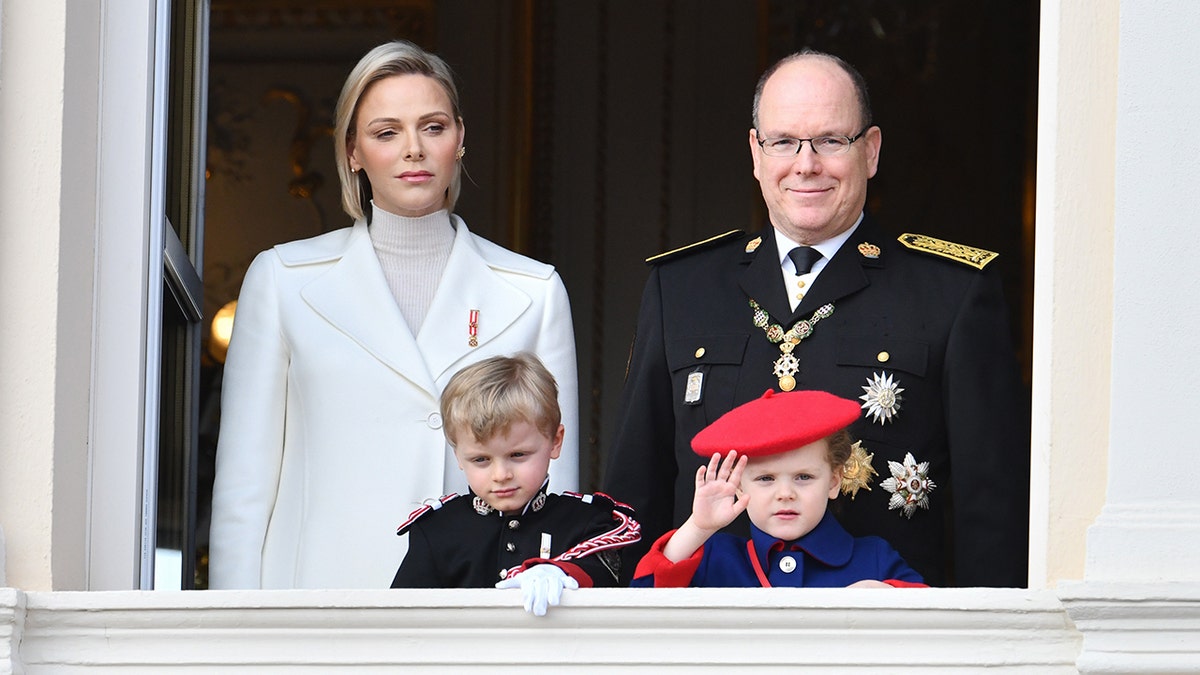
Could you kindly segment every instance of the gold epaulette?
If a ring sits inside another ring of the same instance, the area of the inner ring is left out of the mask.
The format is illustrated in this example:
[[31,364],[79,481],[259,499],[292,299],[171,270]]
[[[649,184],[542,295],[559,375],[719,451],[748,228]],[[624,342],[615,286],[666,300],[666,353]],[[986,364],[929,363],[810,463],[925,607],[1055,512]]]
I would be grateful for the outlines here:
[[904,233],[897,238],[907,248],[935,255],[969,265],[981,270],[999,255],[998,253],[918,234]]
[[718,235],[649,257],[644,260],[648,264],[659,263],[678,256],[686,252],[694,252],[732,238],[743,235],[743,230],[732,230]]

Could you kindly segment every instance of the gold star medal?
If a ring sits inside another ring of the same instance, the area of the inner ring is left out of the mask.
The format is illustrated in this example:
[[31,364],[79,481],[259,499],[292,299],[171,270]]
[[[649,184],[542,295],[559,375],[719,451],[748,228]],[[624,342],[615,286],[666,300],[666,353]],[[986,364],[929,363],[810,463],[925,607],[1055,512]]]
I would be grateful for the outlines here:
[[779,345],[781,356],[773,363],[773,371],[778,380],[780,391],[792,391],[796,385],[795,376],[799,369],[799,363],[793,351],[802,341],[812,335],[815,326],[820,320],[831,316],[834,310],[833,304],[826,304],[817,309],[809,320],[801,320],[791,328],[785,331],[779,323],[772,323],[769,314],[754,299],[750,299],[749,304],[753,311],[753,324],[763,330],[771,343]]
[[858,491],[862,489],[871,490],[869,486],[873,476],[878,475],[872,465],[873,455],[867,451],[858,440],[851,447],[851,454],[843,466],[841,489],[842,494],[848,494],[852,500],[856,497]]
[[910,519],[918,508],[929,509],[929,494],[937,485],[928,476],[929,462],[917,462],[911,453],[906,453],[903,464],[889,461],[888,465],[892,476],[880,483],[882,487],[892,494],[888,506],[889,510],[900,509],[903,515]]

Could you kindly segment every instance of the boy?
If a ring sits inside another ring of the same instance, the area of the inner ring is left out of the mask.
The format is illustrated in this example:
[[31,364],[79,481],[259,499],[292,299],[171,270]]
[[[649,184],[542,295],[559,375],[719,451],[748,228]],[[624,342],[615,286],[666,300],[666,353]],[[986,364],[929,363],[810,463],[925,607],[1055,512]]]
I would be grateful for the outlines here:
[[[711,460],[697,471],[693,513],[681,527],[662,536],[637,565],[633,586],[680,587],[753,587],[757,586],[826,587],[889,587],[924,586],[921,576],[911,569],[887,542],[877,537],[852,538],[826,509],[829,499],[835,499],[841,487],[843,467],[852,450],[846,428],[859,417],[859,404],[820,391],[766,392],[762,397],[731,410],[695,436],[691,446],[696,453]],[[751,540],[717,532],[746,511],[751,522]],[[720,452],[729,451],[722,462]]]
[[559,456],[564,435],[554,378],[534,355],[523,352],[511,357],[492,357],[462,369],[451,378],[443,392],[440,407],[444,431],[472,493],[463,496],[449,495],[415,510],[396,532],[410,537],[408,553],[396,573],[392,588],[439,587],[521,587],[526,610],[543,616],[548,604],[558,604],[563,588],[618,585],[619,571],[618,549],[640,540],[640,526],[632,517],[632,509],[601,494],[547,493],[549,462]]

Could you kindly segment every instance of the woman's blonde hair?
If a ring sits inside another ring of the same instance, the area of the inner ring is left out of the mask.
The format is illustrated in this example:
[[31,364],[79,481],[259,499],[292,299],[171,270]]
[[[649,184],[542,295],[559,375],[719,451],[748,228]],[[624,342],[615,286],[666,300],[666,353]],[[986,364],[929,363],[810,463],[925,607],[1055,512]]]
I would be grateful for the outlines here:
[[561,421],[561,413],[557,398],[558,390],[554,378],[537,357],[526,351],[512,355],[492,357],[463,368],[452,376],[442,393],[440,405],[444,432],[451,445],[456,445],[459,433],[470,432],[477,442],[485,442],[506,431],[516,422],[523,421],[535,427],[544,436],[554,439]]
[[[336,164],[342,189],[342,203],[344,211],[354,219],[366,219],[369,223],[371,187],[365,172],[351,172],[347,148],[354,135],[359,104],[367,91],[374,83],[392,76],[414,74],[430,77],[440,85],[448,97],[455,123],[461,127],[462,116],[457,89],[451,69],[441,58],[407,41],[399,40],[379,45],[364,55],[348,76],[336,105],[334,135]],[[461,188],[461,162],[456,162],[454,172],[446,196],[446,209],[453,211]]]

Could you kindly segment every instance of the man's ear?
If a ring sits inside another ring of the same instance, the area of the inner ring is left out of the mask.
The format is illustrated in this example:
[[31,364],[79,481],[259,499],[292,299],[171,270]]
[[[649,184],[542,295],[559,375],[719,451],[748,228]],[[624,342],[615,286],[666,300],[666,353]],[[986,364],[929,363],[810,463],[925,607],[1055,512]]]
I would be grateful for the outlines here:
[[753,128],[749,130],[749,145],[751,152],[754,178],[761,180],[759,172],[759,166],[761,158],[761,147],[757,142],[757,130]]
[[867,155],[868,178],[874,177],[877,172],[880,159],[882,142],[882,134],[881,129],[877,126],[872,126],[867,131],[862,140],[866,143]]

